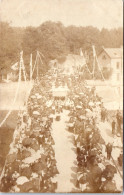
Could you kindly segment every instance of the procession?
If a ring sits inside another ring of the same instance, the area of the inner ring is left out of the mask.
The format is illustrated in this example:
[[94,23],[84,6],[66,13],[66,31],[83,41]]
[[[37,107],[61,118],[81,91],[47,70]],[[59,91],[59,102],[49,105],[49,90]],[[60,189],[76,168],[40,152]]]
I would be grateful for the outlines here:
[[34,0],[8,0],[0,1],[0,89],[0,192],[3,193],[100,193],[123,193],[123,4],[122,0],[109,0],[105,1],[101,0]]
[[[102,98],[97,95],[95,87],[88,87],[84,79],[79,77],[78,72],[75,72],[75,75],[63,75],[61,69],[56,69],[57,74],[53,74],[54,68],[45,75],[36,80],[28,98],[27,105],[27,110],[19,112],[17,126],[14,133],[12,142],[10,145],[10,151],[6,158],[5,166],[1,175],[1,192],[60,192],[57,186],[63,181],[56,180],[60,173],[59,168],[62,164],[57,167],[56,150],[56,141],[54,138],[53,131],[57,131],[59,132],[61,128],[61,124],[58,129],[53,130],[61,120],[63,114],[65,118],[65,128],[61,131],[69,132],[72,137],[72,143],[75,150],[76,172],[75,176],[74,189],[80,192],[113,192],[117,192],[121,191],[122,167],[123,160],[122,155],[122,144],[118,145],[119,138],[118,136],[122,131],[122,113],[117,110],[109,120],[107,110],[103,105]],[[109,125],[111,136],[111,141],[105,139],[101,132],[107,129],[100,129],[99,124],[102,123],[108,123]],[[60,161],[64,156],[65,166],[66,168],[66,156],[59,155]],[[119,146],[118,154],[114,156],[115,153]],[[62,134],[59,134],[60,138],[62,138]],[[119,182],[117,184],[116,182],[118,178]],[[59,151],[60,154],[63,151]]]

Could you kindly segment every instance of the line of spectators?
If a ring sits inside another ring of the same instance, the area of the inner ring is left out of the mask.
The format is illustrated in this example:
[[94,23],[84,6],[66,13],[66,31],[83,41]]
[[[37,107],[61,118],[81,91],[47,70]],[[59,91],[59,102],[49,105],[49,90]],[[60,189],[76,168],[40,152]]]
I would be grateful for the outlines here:
[[46,79],[44,77],[40,83],[36,82],[28,100],[28,108],[27,112],[22,112],[19,117],[17,127],[14,134],[12,143],[10,146],[10,151],[7,157],[3,175],[1,181],[1,191],[4,192],[55,192],[57,186],[57,182],[55,179],[56,175],[59,174],[56,164],[55,155],[54,148],[53,150],[54,141],[51,135],[51,127],[52,121],[50,117],[52,111],[51,107],[47,107],[46,102],[49,98],[49,92],[50,86],[48,82],[42,81]]

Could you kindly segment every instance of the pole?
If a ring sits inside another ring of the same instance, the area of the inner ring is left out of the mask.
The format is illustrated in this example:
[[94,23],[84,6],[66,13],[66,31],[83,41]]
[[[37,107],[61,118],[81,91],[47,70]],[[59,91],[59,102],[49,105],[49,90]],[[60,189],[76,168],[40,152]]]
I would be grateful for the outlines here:
[[[23,55],[23,51],[21,51],[20,54],[20,72],[22,71],[22,63],[23,59],[22,61]],[[19,73],[19,74],[20,74],[20,73]]]
[[95,64],[96,54],[95,47],[96,46],[92,45],[93,53],[93,59],[94,57],[93,62],[93,81],[94,79],[95,68]]
[[24,51],[20,52],[20,60],[21,68],[23,71],[24,79],[26,84],[26,74],[23,60],[23,52]]
[[94,79],[94,68],[95,62],[95,58],[94,56],[93,63],[93,81]]
[[20,69],[22,69],[22,63],[23,59],[22,61],[23,57],[23,51],[21,51],[20,54]]
[[[38,62],[37,65],[37,81],[38,79],[38,70],[39,72],[38,67]],[[37,50],[37,56],[39,54]]]
[[31,52],[30,59],[30,82],[32,79],[32,54]]

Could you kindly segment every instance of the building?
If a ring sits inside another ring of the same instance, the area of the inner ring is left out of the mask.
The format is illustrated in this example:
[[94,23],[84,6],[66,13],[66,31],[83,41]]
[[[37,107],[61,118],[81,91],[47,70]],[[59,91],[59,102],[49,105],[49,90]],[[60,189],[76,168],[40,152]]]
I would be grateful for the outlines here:
[[66,57],[64,62],[60,63],[59,62],[59,61],[55,59],[56,60],[51,60],[49,63],[50,67],[55,70],[54,71],[55,73],[58,69],[59,70],[64,74],[68,75],[75,74],[75,72],[79,71],[86,63],[86,61],[84,57],[84,56],[72,54],[68,54]]
[[102,70],[111,70],[112,72],[110,78],[111,83],[114,84],[119,84],[123,82],[123,49],[122,47],[120,48],[103,48],[103,49],[98,56],[98,61],[100,65]]
[[75,74],[75,72],[79,71],[84,65],[85,64],[86,64],[85,58],[83,56],[72,54],[68,54],[66,57],[65,63],[64,61],[61,66],[62,68],[63,66],[63,73],[67,75]]
[[18,77],[17,71],[10,70],[6,70],[4,68],[1,72],[0,76],[0,80],[3,81],[7,82],[11,81],[15,81],[19,78]]
[[8,82],[11,81],[16,81],[18,78],[18,62],[16,63],[10,67],[4,68],[4,66],[1,70],[0,75],[0,81]]

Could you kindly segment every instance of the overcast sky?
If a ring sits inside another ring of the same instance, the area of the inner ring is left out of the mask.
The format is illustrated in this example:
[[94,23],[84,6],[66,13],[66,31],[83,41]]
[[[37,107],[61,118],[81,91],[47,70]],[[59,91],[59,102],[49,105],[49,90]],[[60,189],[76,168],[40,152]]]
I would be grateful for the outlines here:
[[104,27],[109,29],[111,28],[122,27],[123,25],[123,1],[121,0],[0,0],[0,20],[4,21],[11,22],[11,25],[16,26],[38,26],[44,22],[49,20],[54,21],[60,21],[66,26],[70,25],[83,26],[87,26],[91,25],[99,28],[100,29]]

